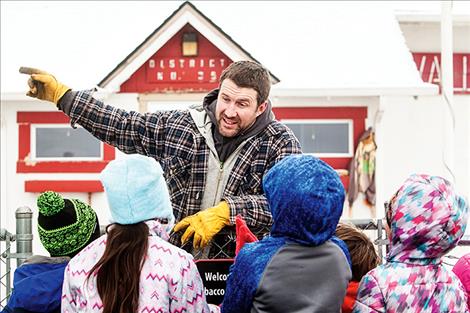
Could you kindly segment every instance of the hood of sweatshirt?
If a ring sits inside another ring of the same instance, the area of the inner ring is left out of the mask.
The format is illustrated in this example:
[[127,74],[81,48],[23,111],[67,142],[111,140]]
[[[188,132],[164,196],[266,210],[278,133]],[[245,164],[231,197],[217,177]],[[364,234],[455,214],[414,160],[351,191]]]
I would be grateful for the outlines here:
[[289,155],[274,165],[263,178],[263,186],[273,219],[271,233],[272,237],[283,237],[300,244],[317,246],[332,238],[339,220],[342,214],[345,197],[345,191],[342,183],[336,171],[323,161],[310,155]]
[[419,260],[429,263],[439,263],[441,257],[456,246],[464,234],[468,217],[468,206],[465,200],[456,193],[450,182],[438,176],[420,175],[415,174],[409,177],[399,189],[391,205],[391,247],[387,258],[391,261],[395,260],[401,262]]
[[7,307],[13,310],[19,308],[33,312],[53,312],[60,309],[62,286],[64,271],[68,263],[64,258],[61,258],[63,262],[57,262],[50,260],[44,263],[35,263],[25,264],[17,268],[14,274],[14,290],[8,302]]

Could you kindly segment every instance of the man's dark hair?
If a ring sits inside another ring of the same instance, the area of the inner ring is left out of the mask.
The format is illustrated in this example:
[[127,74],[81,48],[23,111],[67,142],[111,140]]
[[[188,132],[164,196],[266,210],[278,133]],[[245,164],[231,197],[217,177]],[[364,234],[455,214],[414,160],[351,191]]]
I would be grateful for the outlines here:
[[249,61],[238,61],[231,64],[223,71],[220,80],[220,86],[225,79],[230,79],[238,86],[244,88],[251,88],[256,90],[258,106],[266,101],[270,92],[271,84],[269,72],[261,65],[255,62]]

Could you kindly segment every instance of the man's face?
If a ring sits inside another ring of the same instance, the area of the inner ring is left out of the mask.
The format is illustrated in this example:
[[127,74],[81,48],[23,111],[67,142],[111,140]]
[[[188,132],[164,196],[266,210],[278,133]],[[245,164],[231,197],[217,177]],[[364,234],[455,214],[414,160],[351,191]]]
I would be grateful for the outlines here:
[[216,109],[216,118],[218,122],[218,127],[219,133],[225,137],[234,137],[244,130],[250,127],[255,121],[258,116],[263,113],[267,106],[266,102],[258,106],[257,103],[257,91],[251,88],[244,88],[237,86],[234,82],[229,79],[225,79],[222,83],[219,92]]

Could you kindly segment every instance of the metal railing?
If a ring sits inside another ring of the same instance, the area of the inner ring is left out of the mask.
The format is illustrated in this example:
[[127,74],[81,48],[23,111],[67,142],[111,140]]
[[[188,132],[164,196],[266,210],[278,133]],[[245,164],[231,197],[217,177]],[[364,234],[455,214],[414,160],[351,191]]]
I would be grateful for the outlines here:
[[[216,236],[211,244],[210,249],[197,250],[193,249],[191,239],[182,245],[181,248],[192,254],[196,260],[199,259],[220,259],[235,258],[235,246],[236,236],[234,227],[226,227]],[[377,247],[379,257],[381,261],[383,260],[384,250],[388,244],[388,239],[386,238],[382,219],[346,219],[340,221],[342,222],[351,223],[363,230],[369,230],[376,231],[376,236],[373,242]],[[262,227],[253,232],[260,240],[270,232],[269,227]]]
[[[0,306],[3,308],[9,298],[11,291],[11,281],[10,277],[11,269],[10,257],[11,242],[15,240],[15,236],[2,227],[0,230],[0,241],[5,241],[5,250],[2,252],[0,260],[1,260],[0,269]],[[6,292],[1,292],[4,290]]]
[[[377,250],[381,263],[383,263],[386,252],[388,252],[389,239],[386,237],[386,233],[384,227],[384,223],[383,219],[351,219],[349,220],[345,219],[340,222],[348,222],[353,224],[359,228],[363,230],[377,230],[377,236],[373,243],[377,246]],[[470,235],[464,235],[456,247],[470,246]],[[455,261],[460,258],[450,254],[445,254],[444,258]],[[453,266],[452,262],[446,262],[446,260],[442,261],[449,266]]]
[[[235,241],[236,237],[234,229],[226,227],[217,237],[212,243],[211,249],[199,250],[194,250],[192,247],[192,241],[187,242],[181,247],[191,253],[192,253],[195,259],[221,259],[234,258],[235,254]],[[381,263],[383,263],[386,254],[388,250],[389,241],[386,235],[383,219],[343,219],[339,222],[349,223],[353,224],[360,229],[364,231],[371,231],[375,233],[374,235],[368,234],[377,248],[377,252]],[[265,227],[253,232],[260,240],[269,233],[269,227]],[[459,246],[470,246],[470,236],[465,236],[459,241]],[[456,257],[447,254],[446,257],[451,259]]]
[[[195,260],[204,259],[233,259],[235,256],[236,240],[236,236],[235,227],[225,227],[222,231],[217,234],[207,248],[201,250],[197,250],[193,248],[193,244],[192,240],[188,240],[185,244],[179,247],[192,254]],[[252,230],[255,236],[260,239],[269,234],[270,228],[268,227],[261,227],[254,230]]]
[[364,231],[372,230],[376,232],[376,238],[372,241],[377,247],[377,252],[381,263],[383,263],[385,253],[384,249],[386,249],[390,241],[386,237],[386,233],[384,229],[383,219],[343,219],[339,222],[349,223],[353,224],[360,229]]
[[[20,207],[15,211],[16,225],[16,234],[13,234],[4,228],[0,229],[0,241],[5,243],[5,247],[1,253],[0,274],[0,307],[3,308],[6,304],[12,291],[11,280],[11,260],[16,259],[18,268],[28,257],[32,256],[32,242],[33,238],[32,231],[32,210],[28,207]],[[12,253],[11,250],[12,242],[16,242],[16,253]]]

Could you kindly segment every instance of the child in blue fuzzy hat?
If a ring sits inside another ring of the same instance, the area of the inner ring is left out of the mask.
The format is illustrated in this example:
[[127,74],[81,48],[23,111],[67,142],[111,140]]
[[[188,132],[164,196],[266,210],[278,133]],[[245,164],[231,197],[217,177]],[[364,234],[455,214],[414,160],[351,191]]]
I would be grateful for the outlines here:
[[348,283],[352,276],[348,252],[345,243],[333,236],[342,212],[345,196],[344,188],[337,173],[326,163],[310,155],[292,155],[285,158],[272,167],[263,179],[263,186],[273,218],[273,223],[270,235],[259,242],[247,244],[241,249],[230,272],[222,306],[222,313],[232,313],[267,312],[271,313],[300,312],[340,312]]
[[131,312],[163,312],[209,313],[210,309],[206,301],[201,277],[191,255],[168,242],[168,233],[174,223],[173,211],[167,186],[161,166],[155,159],[139,155],[133,155],[111,161],[102,172],[100,178],[106,192],[112,218],[112,224],[108,225],[106,233],[70,261],[65,272],[62,293],[62,312],[102,312],[106,313]]

